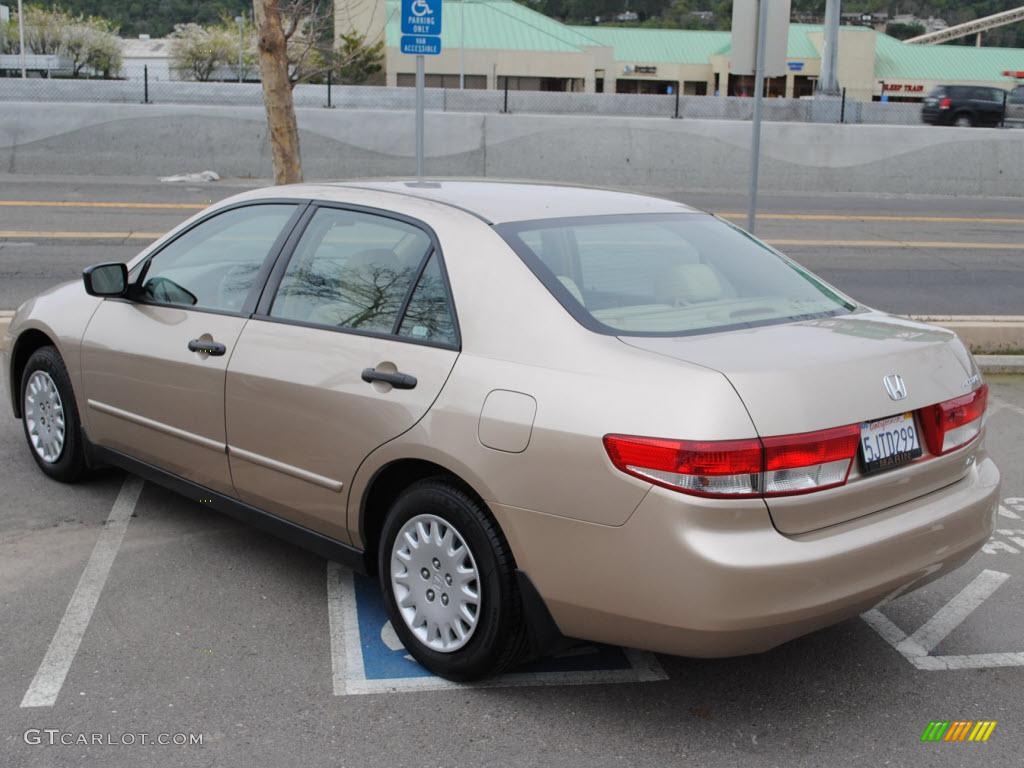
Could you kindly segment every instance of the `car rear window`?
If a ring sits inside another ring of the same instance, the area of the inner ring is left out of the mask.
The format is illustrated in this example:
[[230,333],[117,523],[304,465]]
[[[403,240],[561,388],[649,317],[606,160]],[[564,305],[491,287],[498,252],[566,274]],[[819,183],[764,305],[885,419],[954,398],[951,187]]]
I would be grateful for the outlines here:
[[845,314],[856,306],[836,291],[782,255],[736,227],[705,214],[675,214],[606,216],[521,222],[498,225],[496,229],[548,289],[577,320],[594,331],[618,335],[682,335]]

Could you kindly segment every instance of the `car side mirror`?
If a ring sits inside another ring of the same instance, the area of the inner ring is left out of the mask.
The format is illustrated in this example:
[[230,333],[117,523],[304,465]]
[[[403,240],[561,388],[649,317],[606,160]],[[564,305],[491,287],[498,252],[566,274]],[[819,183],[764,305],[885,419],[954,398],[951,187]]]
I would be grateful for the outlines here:
[[104,263],[90,266],[83,270],[82,276],[85,289],[89,295],[101,297],[126,297],[128,286],[128,270],[125,263]]

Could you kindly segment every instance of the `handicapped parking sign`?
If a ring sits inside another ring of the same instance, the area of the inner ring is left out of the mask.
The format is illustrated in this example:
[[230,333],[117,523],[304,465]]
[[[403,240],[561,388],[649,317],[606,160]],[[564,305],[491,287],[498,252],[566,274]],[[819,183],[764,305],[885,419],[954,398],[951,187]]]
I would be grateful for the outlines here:
[[437,36],[441,35],[442,17],[442,0],[402,0],[402,7],[401,31],[403,35],[428,36]]
[[390,622],[377,584],[369,578],[355,574],[335,563],[328,563],[327,576],[334,690],[335,695],[454,689],[469,687],[491,687],[645,682],[668,679],[652,654],[629,649],[598,645],[582,645],[525,665],[499,677],[472,684],[458,684],[437,677],[419,665],[405,649]]

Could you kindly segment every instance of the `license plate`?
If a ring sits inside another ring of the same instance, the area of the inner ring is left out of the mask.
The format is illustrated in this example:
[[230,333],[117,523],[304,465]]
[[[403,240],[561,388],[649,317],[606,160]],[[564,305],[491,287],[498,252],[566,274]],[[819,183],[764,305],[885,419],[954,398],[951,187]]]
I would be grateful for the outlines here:
[[910,412],[883,419],[861,423],[861,453],[863,472],[868,473],[882,470],[905,464],[922,455],[922,451],[914,419]]

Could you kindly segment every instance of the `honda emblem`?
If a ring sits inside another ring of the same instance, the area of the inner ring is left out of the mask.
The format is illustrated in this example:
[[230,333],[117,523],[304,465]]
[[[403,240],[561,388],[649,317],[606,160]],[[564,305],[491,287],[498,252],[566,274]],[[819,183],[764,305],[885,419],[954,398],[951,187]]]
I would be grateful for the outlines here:
[[900,374],[889,374],[884,377],[883,381],[886,391],[892,400],[897,401],[905,399],[908,393],[906,385]]

